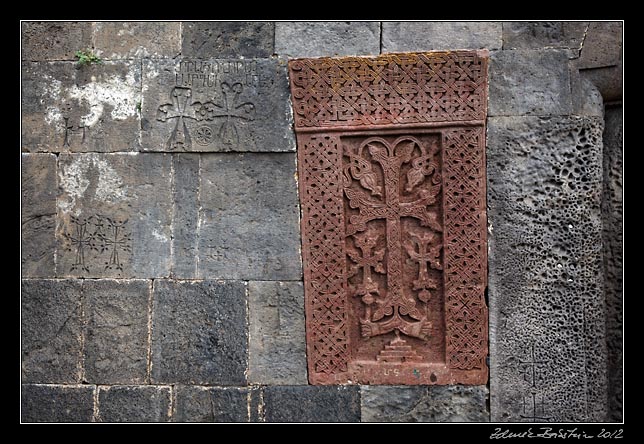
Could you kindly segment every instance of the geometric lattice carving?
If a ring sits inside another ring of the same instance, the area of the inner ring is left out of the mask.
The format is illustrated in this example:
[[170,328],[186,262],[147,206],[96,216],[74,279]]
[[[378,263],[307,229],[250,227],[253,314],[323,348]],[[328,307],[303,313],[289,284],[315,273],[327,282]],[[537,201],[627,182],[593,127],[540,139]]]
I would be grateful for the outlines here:
[[484,299],[486,283],[485,119],[487,104],[487,54],[484,50],[430,53],[392,54],[375,57],[296,59],[289,62],[298,147],[298,165],[301,203],[308,363],[311,384],[355,383],[370,384],[481,384],[487,381],[487,309]]

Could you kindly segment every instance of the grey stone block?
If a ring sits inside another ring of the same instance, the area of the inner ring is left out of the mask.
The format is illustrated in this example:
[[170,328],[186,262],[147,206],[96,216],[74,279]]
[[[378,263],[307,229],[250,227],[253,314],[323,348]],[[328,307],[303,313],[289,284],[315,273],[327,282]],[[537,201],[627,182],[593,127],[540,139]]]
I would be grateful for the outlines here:
[[361,386],[361,422],[489,422],[489,412],[487,408],[487,399],[488,391],[486,386]]
[[567,50],[519,50],[497,51],[491,53],[489,91],[488,116],[507,115],[537,115],[541,116],[570,114],[572,110],[572,104]]
[[94,53],[105,60],[114,59],[149,58],[175,57],[181,53],[181,24],[177,22],[93,22]]
[[503,49],[531,49],[554,48],[568,48],[576,51],[577,56],[584,40],[585,33],[588,27],[588,22],[552,22],[542,21],[540,22],[503,22]]
[[54,253],[55,249],[56,183],[56,157],[51,154],[27,154],[23,153],[21,161],[21,269],[23,277],[50,277],[55,275]]
[[283,384],[288,385],[307,384],[306,355],[304,316],[304,291],[302,282],[286,282],[264,281],[262,282],[249,282],[249,363],[249,382],[257,384]]
[[81,376],[81,282],[74,280],[23,280],[21,288],[21,334],[22,356],[22,382],[49,383],[79,383]]
[[28,21],[21,24],[22,42],[21,40],[22,60],[34,61],[65,60],[76,60],[75,51],[91,48],[92,40],[91,22],[38,22]]
[[485,48],[491,50],[502,49],[502,22],[382,22],[382,53],[412,51],[412,52],[436,50],[475,49],[481,49]]
[[138,150],[139,129],[140,125],[138,107],[140,102],[141,68],[140,62],[130,61],[116,62],[106,61],[100,64],[93,64],[79,67],[73,62],[24,62],[22,68],[22,150],[29,152],[47,151],[52,152],[109,152]]
[[145,382],[147,369],[148,333],[148,305],[151,289],[151,282],[144,280],[128,281],[106,280],[88,280],[84,282],[83,289],[87,322],[84,352],[85,358],[85,380],[90,383],[101,384],[136,384]]
[[603,98],[604,102],[608,102],[621,101],[623,92],[623,76],[622,61],[620,60],[616,66],[580,70],[579,74],[582,79],[586,79],[593,83],[601,93]]
[[89,422],[93,420],[94,386],[63,386],[41,385],[23,384],[21,388],[21,421],[26,422]]
[[222,57],[230,57],[255,58],[269,57],[273,54],[274,32],[274,23],[270,22],[183,22],[182,56],[187,57],[205,58]]
[[170,387],[146,386],[111,386],[98,388],[98,421],[103,422],[170,422],[170,399],[171,395]]
[[299,214],[295,180],[295,160],[293,154],[238,154],[234,155],[203,156],[201,160],[202,173],[200,195],[201,200],[199,240],[199,278],[207,278],[258,280],[297,280],[301,278],[301,267],[299,229]]
[[247,382],[245,374],[247,367],[246,286],[241,282],[188,281],[182,282],[159,280],[154,283],[153,323],[152,338],[152,363],[151,378],[154,383],[173,383],[227,385],[243,385]]
[[173,253],[172,274],[173,278],[195,278],[197,274],[198,250],[198,236],[200,169],[200,156],[196,154],[172,154],[173,176],[174,183],[173,190],[173,210],[172,237]]
[[606,327],[608,354],[608,371],[609,421],[619,422],[623,421],[623,350],[623,222],[623,110],[621,106],[606,107],[605,120],[605,128],[603,136],[603,171],[604,183],[602,203],[604,276],[604,288],[606,295]]
[[300,57],[340,56],[361,55],[376,55],[380,53],[380,22],[275,22],[275,51],[279,56]]
[[602,139],[603,121],[595,117],[562,117],[556,118],[511,117],[488,119],[488,195],[491,406],[491,421],[585,422],[604,421],[606,414],[606,348],[601,241]]
[[579,62],[580,69],[591,68],[597,68],[617,65],[622,59],[622,40],[623,26],[621,22],[591,22],[588,28],[586,39],[584,40]]
[[253,409],[248,406],[258,403],[260,390],[252,388],[185,386],[181,385],[176,387],[176,402],[173,422],[242,422],[257,422],[257,408]]
[[59,159],[59,183],[57,241],[57,276],[99,277],[138,277],[147,278],[168,276],[170,268],[171,219],[172,215],[171,162],[170,154],[102,154],[93,153],[89,154],[60,154]]
[[264,409],[266,422],[360,422],[360,395],[359,386],[269,386],[264,389]]
[[156,61],[144,60],[141,146],[144,151],[215,151],[219,152],[236,151],[295,151],[295,141],[292,129],[292,112],[289,101],[289,89],[285,59],[183,59],[179,60]]

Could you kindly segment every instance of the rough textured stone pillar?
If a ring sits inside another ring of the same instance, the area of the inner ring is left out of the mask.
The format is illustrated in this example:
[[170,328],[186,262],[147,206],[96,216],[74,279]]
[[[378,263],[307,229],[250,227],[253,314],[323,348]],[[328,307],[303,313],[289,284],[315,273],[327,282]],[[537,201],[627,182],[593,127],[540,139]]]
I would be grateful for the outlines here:
[[606,411],[606,352],[601,247],[602,133],[603,121],[596,117],[563,116],[559,117],[498,117],[489,119],[488,134],[489,278],[491,358],[491,405],[492,421],[576,422],[605,420]]

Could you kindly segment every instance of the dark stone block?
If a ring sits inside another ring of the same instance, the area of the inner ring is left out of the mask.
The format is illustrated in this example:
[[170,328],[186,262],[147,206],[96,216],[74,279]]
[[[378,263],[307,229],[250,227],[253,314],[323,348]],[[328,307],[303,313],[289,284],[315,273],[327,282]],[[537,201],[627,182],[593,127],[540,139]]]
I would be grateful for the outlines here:
[[240,154],[234,155],[204,156],[201,160],[202,179],[200,193],[201,203],[199,239],[199,278],[259,280],[297,280],[301,278],[301,267],[299,231],[299,213],[295,180],[295,160],[293,154]]
[[570,85],[569,54],[567,50],[506,50],[491,52],[488,116],[503,115],[566,115],[572,112],[572,102]]
[[605,420],[607,411],[607,363],[601,241],[602,145],[603,120],[596,117],[564,117],[556,118],[513,117],[488,119],[488,187],[491,414],[492,421],[589,422]]
[[85,342],[85,378],[87,382],[98,384],[136,384],[145,382],[147,367],[148,335],[148,302],[151,290],[149,281],[142,280],[130,281],[104,280],[86,280],[83,286],[87,327]]
[[21,176],[21,267],[23,277],[50,277],[55,275],[55,269],[54,258],[56,246],[55,235],[56,197],[56,157],[51,154],[26,154],[22,153]]
[[40,385],[23,384],[21,392],[21,421],[26,422],[91,422],[93,418],[94,398],[94,386],[62,386]]
[[75,62],[24,62],[22,66],[22,150],[28,152],[96,152],[139,151],[139,113],[141,78],[141,63],[134,61],[105,61],[99,64],[92,64],[79,67]]
[[176,386],[176,401],[174,422],[249,422],[249,411],[251,415],[250,421],[257,422],[257,404],[259,400],[259,390],[250,388],[185,386]]
[[176,278],[195,278],[197,274],[199,212],[200,158],[199,154],[184,154],[172,154],[174,176],[173,199],[173,231],[172,235],[173,253],[172,276]]
[[543,21],[539,22],[503,22],[503,49],[538,49],[547,48],[566,48],[574,50],[578,52],[584,42],[585,33],[588,27],[588,22],[552,22]]
[[292,114],[289,103],[289,92],[285,61],[280,59],[183,59],[177,60],[156,61],[144,60],[141,145],[143,151],[189,152],[193,151],[220,152],[236,151],[245,152],[295,151],[295,142],[292,130]]
[[49,383],[80,383],[81,364],[81,282],[74,280],[23,280],[21,300],[22,304],[21,320],[22,368],[22,382]]
[[623,298],[623,110],[621,106],[606,107],[603,141],[603,167],[604,183],[602,203],[602,231],[604,267],[604,289],[606,296],[606,332],[608,351],[608,371],[609,421],[619,422],[623,421]]
[[99,387],[98,400],[98,421],[103,422],[168,422],[170,418],[170,387],[146,386],[111,386],[109,387]]
[[242,385],[246,383],[247,358],[246,295],[245,283],[238,282],[190,281],[182,282],[156,280],[154,286],[152,349],[152,382],[157,383],[213,384],[221,385]]
[[249,382],[259,384],[307,384],[305,331],[304,320],[304,294],[302,282],[285,282],[263,281],[261,282],[249,282],[249,324],[250,328],[249,373]]
[[269,386],[264,389],[265,418],[266,422],[360,422],[360,397],[359,386]]
[[22,22],[21,28],[22,32],[22,60],[34,61],[53,60],[76,60],[75,51],[91,48],[92,42],[92,22]]
[[217,57],[236,57],[251,58],[269,57],[273,54],[274,32],[275,23],[269,22],[183,22],[182,55],[186,57],[208,58]]
[[361,422],[489,422],[489,414],[486,403],[488,391],[485,386],[471,386],[456,385],[452,386],[361,386]]
[[171,157],[164,154],[102,154],[93,153],[89,154],[61,154],[59,158],[58,239],[57,276],[143,278],[166,277],[170,274],[171,250],[172,187],[171,176]]

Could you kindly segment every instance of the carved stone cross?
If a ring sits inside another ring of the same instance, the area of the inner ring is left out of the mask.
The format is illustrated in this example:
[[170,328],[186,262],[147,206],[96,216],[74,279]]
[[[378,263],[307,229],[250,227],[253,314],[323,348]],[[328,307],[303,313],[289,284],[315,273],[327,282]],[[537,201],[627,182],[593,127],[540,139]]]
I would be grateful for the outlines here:
[[298,165],[301,205],[308,361],[311,384],[357,383],[362,384],[481,384],[487,382],[487,310],[484,297],[486,282],[485,155],[485,123],[487,104],[487,51],[455,51],[451,52],[390,54],[373,57],[298,59],[289,61],[291,88],[298,147]]

